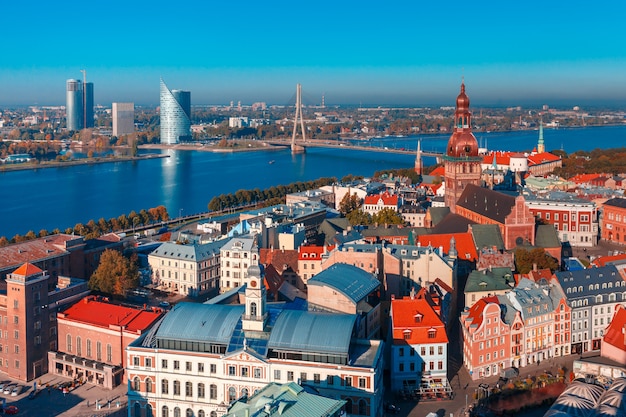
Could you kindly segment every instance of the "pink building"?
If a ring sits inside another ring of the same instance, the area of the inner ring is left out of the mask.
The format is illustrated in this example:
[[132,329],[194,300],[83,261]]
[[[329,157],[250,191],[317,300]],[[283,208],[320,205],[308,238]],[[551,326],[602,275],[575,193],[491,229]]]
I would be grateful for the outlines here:
[[623,305],[618,305],[610,324],[607,328],[601,344],[601,356],[612,360],[622,364],[626,363],[626,309]]
[[132,308],[109,303],[107,299],[100,299],[93,296],[88,296],[57,315],[58,327],[58,351],[51,351],[48,355],[51,372],[62,376],[95,384],[111,389],[125,381],[124,369],[127,365],[125,361],[125,350],[127,346],[148,329],[163,315],[163,310],[155,308],[149,310]]

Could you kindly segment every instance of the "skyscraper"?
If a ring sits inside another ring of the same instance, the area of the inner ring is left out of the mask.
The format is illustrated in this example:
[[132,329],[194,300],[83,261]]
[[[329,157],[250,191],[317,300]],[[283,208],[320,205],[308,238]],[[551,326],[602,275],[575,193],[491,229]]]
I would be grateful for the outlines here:
[[83,101],[82,84],[80,80],[70,79],[66,83],[66,126],[68,130],[75,131],[82,130],[84,121],[83,106]]
[[162,78],[160,81],[160,141],[164,144],[173,144],[178,143],[182,140],[189,140],[191,137],[191,117],[190,91],[174,90],[169,90]]
[[66,81],[66,129],[75,131],[87,128],[94,127],[94,98],[93,94],[94,88],[93,83],[89,82],[82,83],[80,80],[70,79]]
[[112,114],[113,136],[120,137],[118,136],[134,133],[134,103],[112,103]]

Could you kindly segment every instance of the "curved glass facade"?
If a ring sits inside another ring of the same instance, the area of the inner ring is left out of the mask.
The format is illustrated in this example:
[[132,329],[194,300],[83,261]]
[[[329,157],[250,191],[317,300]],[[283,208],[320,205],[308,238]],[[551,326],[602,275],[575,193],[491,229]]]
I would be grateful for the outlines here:
[[69,131],[77,131],[83,128],[83,121],[84,116],[83,111],[83,97],[82,84],[80,81],[73,79],[69,79],[66,83],[66,126]]
[[187,140],[191,138],[191,121],[190,117],[191,113],[190,96],[190,91],[170,90],[161,78],[160,83],[160,142],[164,144],[173,144],[178,143],[182,140]]

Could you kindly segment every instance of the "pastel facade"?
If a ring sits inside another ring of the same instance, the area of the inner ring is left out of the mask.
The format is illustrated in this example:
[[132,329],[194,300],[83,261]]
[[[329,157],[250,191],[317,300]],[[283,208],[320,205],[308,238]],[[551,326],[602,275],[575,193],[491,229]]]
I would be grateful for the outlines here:
[[602,207],[603,212],[602,216],[601,235],[602,239],[613,243],[626,244],[626,198],[614,198],[605,202]]

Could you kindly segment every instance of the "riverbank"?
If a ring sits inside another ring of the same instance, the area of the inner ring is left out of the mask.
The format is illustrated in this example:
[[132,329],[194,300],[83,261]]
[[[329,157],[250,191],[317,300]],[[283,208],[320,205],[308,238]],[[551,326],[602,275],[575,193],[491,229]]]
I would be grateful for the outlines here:
[[133,156],[124,156],[120,157],[116,156],[106,157],[89,158],[65,161],[46,161],[28,162],[16,164],[4,164],[0,165],[0,173],[27,170],[33,170],[49,168],[69,167],[74,166],[99,164],[119,162],[139,161],[142,160],[160,158],[166,158],[170,155],[156,154],[145,154],[147,155]]
[[208,145],[199,143],[197,144],[150,144],[140,145],[138,149],[147,150],[145,149],[160,150],[174,150],[197,151],[217,153],[233,153],[242,152],[265,151],[274,151],[283,150],[290,145],[281,146],[269,145],[259,140],[258,145],[245,147],[220,147],[216,145]]

